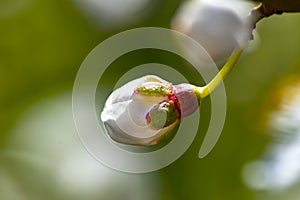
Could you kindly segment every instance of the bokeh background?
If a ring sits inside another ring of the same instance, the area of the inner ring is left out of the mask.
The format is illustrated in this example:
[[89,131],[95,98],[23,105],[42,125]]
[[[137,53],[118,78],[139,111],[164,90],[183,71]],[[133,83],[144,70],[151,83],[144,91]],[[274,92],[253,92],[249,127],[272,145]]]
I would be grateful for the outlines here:
[[[93,48],[108,37],[127,29],[147,26],[170,27],[170,23],[176,11],[184,1],[174,0],[122,0],[105,1],[87,0],[0,0],[0,199],[6,200],[65,199],[98,199],[109,200],[121,199],[132,200],[136,199],[163,200],[199,199],[248,200],[264,199],[281,200],[295,200],[300,198],[300,36],[300,14],[285,14],[265,19],[258,24],[255,35],[255,39],[248,47],[225,83],[227,93],[228,107],[226,123],[220,139],[213,151],[201,161],[197,156],[210,118],[209,99],[202,101],[200,128],[194,142],[181,158],[166,168],[148,174],[132,175],[114,171],[103,166],[92,158],[82,146],[77,135],[72,117],[72,100],[71,96],[74,79],[82,61]],[[188,64],[168,52],[148,50],[134,52],[117,60],[113,64],[123,69],[150,62],[162,63],[180,70],[184,74],[190,70]],[[107,71],[108,88],[114,87],[117,70]],[[188,77],[191,82],[202,83],[197,74]]]

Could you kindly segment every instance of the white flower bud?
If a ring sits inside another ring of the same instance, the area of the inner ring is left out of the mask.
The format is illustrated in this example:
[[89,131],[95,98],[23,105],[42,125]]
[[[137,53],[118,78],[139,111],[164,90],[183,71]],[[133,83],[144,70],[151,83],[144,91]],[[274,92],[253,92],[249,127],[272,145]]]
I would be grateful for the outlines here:
[[[250,38],[252,30],[247,19],[247,17],[252,8],[252,4],[241,1],[233,0],[193,0],[189,1],[181,7],[175,16],[172,22],[172,28],[186,34],[194,39],[201,44],[210,55],[217,63],[225,61],[230,55],[235,47],[244,45]],[[185,51],[192,55],[196,53],[191,47],[185,44],[181,44]]]
[[192,86],[185,84],[173,86],[172,84],[156,76],[144,76],[144,77],[131,81],[114,91],[107,100],[103,111],[101,114],[101,118],[110,137],[114,140],[120,143],[127,144],[148,146],[160,143],[162,140],[172,138],[176,132],[181,120],[182,114],[183,112],[183,117],[189,115],[197,109],[199,104],[196,96],[191,93],[193,93]]

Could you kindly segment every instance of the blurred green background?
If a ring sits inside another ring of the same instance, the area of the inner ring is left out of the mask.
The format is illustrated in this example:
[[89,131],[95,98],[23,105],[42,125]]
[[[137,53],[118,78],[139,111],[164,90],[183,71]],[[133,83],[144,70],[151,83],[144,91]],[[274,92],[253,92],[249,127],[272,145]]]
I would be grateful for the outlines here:
[[[171,165],[159,171],[142,175],[132,175],[116,172],[106,168],[91,158],[79,141],[72,120],[71,95],[74,79],[82,61],[93,48],[108,37],[125,30],[137,27],[154,26],[169,28],[171,19],[182,1],[173,0],[153,1],[133,15],[134,20],[130,19],[113,24],[113,21],[103,22],[81,8],[83,5],[74,0],[0,0],[0,199],[6,200],[33,199],[156,199],[166,200],[195,199],[249,200],[258,199],[300,199],[298,178],[294,183],[276,190],[268,189],[255,189],[245,182],[244,167],[247,163],[260,158],[273,139],[268,130],[268,114],[277,107],[272,104],[281,97],[274,95],[279,81],[284,85],[289,85],[288,77],[292,75],[297,82],[300,71],[300,14],[285,14],[265,19],[258,24],[255,39],[246,50],[225,83],[226,87],[228,104],[226,123],[220,139],[213,151],[205,158],[201,160],[197,157],[210,116],[209,100],[204,101],[201,108],[201,116],[200,129],[194,142],[184,155]],[[116,63],[118,65],[134,66],[143,63],[155,62],[166,64],[175,68],[185,63],[164,52],[145,50]],[[115,70],[110,72],[111,88],[114,83]],[[195,82],[198,76],[194,75],[191,80]],[[295,156],[295,160],[300,160],[300,156]],[[113,5],[118,8],[123,5]],[[300,174],[290,174],[295,177]]]

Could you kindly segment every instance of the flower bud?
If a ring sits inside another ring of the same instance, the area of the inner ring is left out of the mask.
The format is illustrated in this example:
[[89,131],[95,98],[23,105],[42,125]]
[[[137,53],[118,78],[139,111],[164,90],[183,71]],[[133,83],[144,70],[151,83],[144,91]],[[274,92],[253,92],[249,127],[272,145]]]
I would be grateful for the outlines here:
[[163,140],[168,139],[173,137],[181,121],[182,116],[186,116],[192,113],[197,109],[199,104],[196,95],[192,93],[194,86],[187,84],[174,85],[156,76],[144,76],[144,77],[131,81],[114,91],[109,97],[101,114],[101,119],[103,122],[108,134],[114,141],[125,144],[148,146],[160,143]]
[[[252,27],[250,27],[247,17],[252,8],[252,4],[235,0],[191,0],[182,5],[176,14],[171,24],[172,28],[189,36],[196,40],[208,53],[212,57],[214,61],[221,64],[222,62],[226,61],[232,52],[236,47],[244,45],[249,39],[252,32]],[[179,41],[184,51],[193,57],[197,57],[197,52],[189,45]]]

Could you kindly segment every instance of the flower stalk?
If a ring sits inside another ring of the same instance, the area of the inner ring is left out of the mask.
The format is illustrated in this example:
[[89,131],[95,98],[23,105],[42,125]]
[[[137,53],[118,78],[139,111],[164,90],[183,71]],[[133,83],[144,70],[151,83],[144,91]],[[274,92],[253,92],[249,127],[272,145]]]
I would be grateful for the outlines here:
[[208,96],[219,84],[223,82],[223,81],[228,75],[235,65],[235,64],[243,51],[243,48],[239,48],[235,49],[230,57],[223,67],[213,79],[206,85],[202,87],[195,87],[194,91],[198,99],[202,99]]

